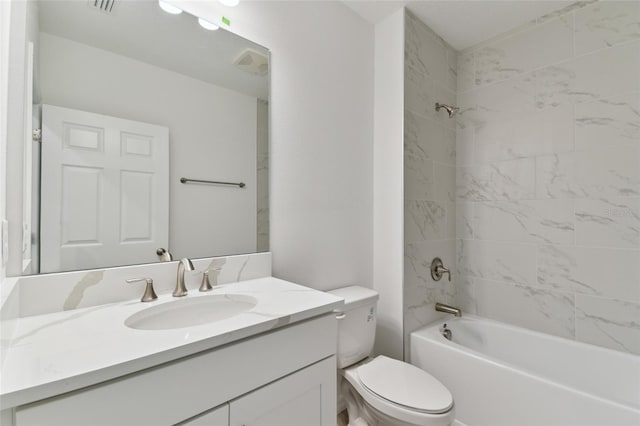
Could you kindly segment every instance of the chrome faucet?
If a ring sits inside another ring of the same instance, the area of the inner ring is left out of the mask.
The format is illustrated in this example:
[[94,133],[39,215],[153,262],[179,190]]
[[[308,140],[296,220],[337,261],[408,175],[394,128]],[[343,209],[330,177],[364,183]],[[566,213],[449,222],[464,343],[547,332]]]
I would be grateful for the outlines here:
[[435,310],[441,312],[443,312],[455,315],[457,317],[461,317],[462,313],[461,309],[444,304],[440,303],[436,303],[435,306]]
[[178,297],[187,296],[188,292],[185,285],[184,277],[185,271],[193,271],[194,267],[190,259],[186,258],[182,258],[178,264],[177,275],[177,279],[176,286],[173,293],[172,293],[174,297]]

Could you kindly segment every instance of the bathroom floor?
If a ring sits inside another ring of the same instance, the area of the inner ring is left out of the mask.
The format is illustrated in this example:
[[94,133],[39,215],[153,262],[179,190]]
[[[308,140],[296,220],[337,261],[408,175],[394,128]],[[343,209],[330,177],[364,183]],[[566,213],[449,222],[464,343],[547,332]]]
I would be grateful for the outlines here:
[[348,415],[346,410],[344,410],[338,414],[337,419],[337,426],[347,426],[348,424]]
[[[337,419],[337,426],[348,426],[348,415],[346,410],[345,410],[338,414]],[[453,426],[466,426],[466,425],[456,420],[452,425]]]

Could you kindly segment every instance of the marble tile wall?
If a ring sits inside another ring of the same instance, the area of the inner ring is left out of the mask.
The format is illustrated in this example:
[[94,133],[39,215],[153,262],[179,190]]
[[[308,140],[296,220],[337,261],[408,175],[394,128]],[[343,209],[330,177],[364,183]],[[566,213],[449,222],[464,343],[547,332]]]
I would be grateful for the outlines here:
[[446,266],[455,269],[456,253],[455,239],[456,213],[456,146],[455,123],[444,111],[435,112],[435,103],[439,102],[454,105],[456,99],[457,69],[457,52],[407,10],[405,17],[405,89],[404,128],[404,310],[405,357],[408,353],[408,333],[439,318],[441,314],[435,312],[434,302],[453,303],[455,296],[454,281],[450,282],[445,278],[437,283],[430,277],[430,265],[433,257],[440,257]]
[[[640,3],[623,1],[592,2],[582,2],[534,21],[458,54],[457,102],[461,109],[457,122],[455,145],[456,167],[455,223],[457,264],[455,301],[469,312],[544,332],[640,355]],[[445,203],[439,210],[430,205],[412,205],[414,209],[444,222],[451,215]],[[428,227],[424,221],[415,225],[426,238],[436,238],[450,229],[445,225]],[[438,177],[429,177],[432,186]]]

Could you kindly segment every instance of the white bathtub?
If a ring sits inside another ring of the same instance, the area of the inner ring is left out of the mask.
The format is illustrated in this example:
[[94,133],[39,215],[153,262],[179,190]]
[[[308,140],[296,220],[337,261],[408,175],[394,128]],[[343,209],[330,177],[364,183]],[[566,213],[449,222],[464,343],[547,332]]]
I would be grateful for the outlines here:
[[[410,334],[410,362],[437,377],[453,393],[457,419],[469,426],[640,426],[640,357],[548,335],[473,316],[468,315],[461,318],[453,318],[422,328]],[[440,331],[445,322],[452,333],[452,341],[446,340]]]

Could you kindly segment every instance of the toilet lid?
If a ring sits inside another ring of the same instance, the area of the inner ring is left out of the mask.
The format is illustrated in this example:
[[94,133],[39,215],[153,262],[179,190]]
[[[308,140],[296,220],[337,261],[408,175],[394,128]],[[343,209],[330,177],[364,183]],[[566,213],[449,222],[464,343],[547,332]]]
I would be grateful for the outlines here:
[[444,413],[450,410],[453,405],[452,395],[444,385],[425,371],[407,363],[396,360],[383,356],[379,356],[370,362],[359,367],[357,371],[361,382],[367,389],[383,398],[400,405],[432,414]]

